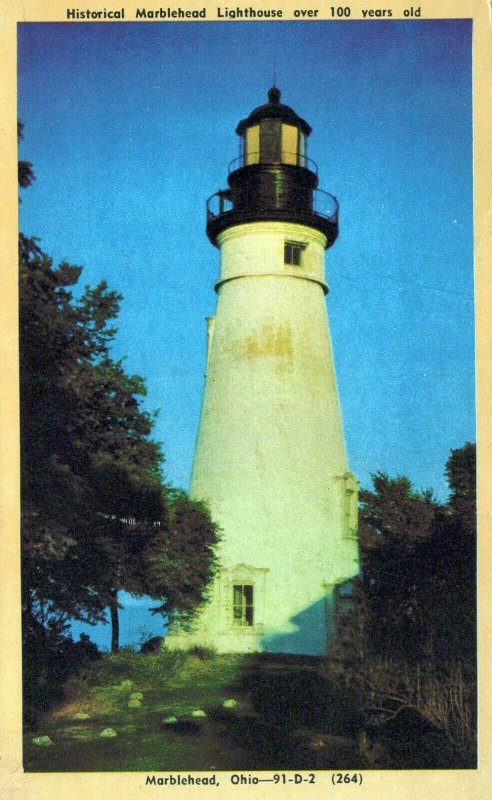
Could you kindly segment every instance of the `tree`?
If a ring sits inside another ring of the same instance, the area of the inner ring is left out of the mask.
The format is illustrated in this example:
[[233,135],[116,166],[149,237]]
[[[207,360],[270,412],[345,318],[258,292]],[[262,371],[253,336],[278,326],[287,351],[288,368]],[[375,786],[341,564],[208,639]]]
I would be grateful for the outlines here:
[[[20,188],[26,188],[32,184],[35,178],[31,162],[19,160],[18,165],[18,180]],[[23,134],[24,126],[22,122],[18,121],[17,133],[18,143],[23,139]]]
[[363,490],[360,494],[360,537],[365,605],[365,630],[370,648],[376,653],[393,657],[398,654],[412,660],[423,658],[442,661],[474,657],[476,636],[476,552],[475,446],[468,443],[461,448],[452,451],[445,468],[450,490],[449,502],[444,505],[437,503],[430,492],[416,493],[406,477],[391,478],[380,472],[373,476],[373,491]]
[[430,491],[416,492],[407,478],[402,476],[390,479],[385,473],[373,474],[374,491],[364,490],[360,492],[360,524],[359,531],[361,548],[363,583],[367,604],[367,627],[370,646],[377,652],[400,653],[416,658],[427,645],[428,635],[428,618],[426,606],[421,597],[422,566],[419,556],[419,547],[430,539],[433,533],[436,516],[440,508]]
[[160,549],[149,550],[146,566],[151,568],[148,575],[150,581],[148,594],[153,597],[158,597],[157,588],[164,584],[167,588],[162,605],[153,612],[171,617],[179,617],[180,624],[185,627],[194,614],[197,607],[207,598],[212,579],[218,564],[214,549],[219,537],[219,529],[210,517],[207,507],[203,502],[190,499],[183,491],[174,489],[168,492],[168,517],[169,533],[165,550],[166,557],[163,561]]
[[[438,730],[449,752],[447,766],[476,766],[476,547],[475,446],[469,443],[452,451],[444,467],[451,492],[447,504],[436,503],[431,492],[416,493],[407,477],[390,478],[381,472],[373,475],[373,489],[360,492],[360,537],[363,575],[354,581],[352,591],[340,597],[337,612],[340,631],[333,656],[343,659],[343,670],[331,670],[350,683],[353,697],[358,695],[361,715],[375,731],[382,725],[384,743],[396,729],[398,741],[418,740],[420,729],[423,743],[431,725],[433,738]],[[442,759],[442,742],[439,747]]]
[[476,445],[468,442],[463,447],[452,450],[445,467],[445,472],[450,490],[449,507],[456,522],[473,537],[476,533]]
[[[114,361],[110,354],[121,297],[109,289],[104,281],[75,300],[72,291],[80,278],[81,268],[64,262],[56,268],[35,239],[19,235],[20,354],[23,602],[25,654],[42,631],[60,631],[68,617],[94,622],[103,619],[106,606],[111,608],[113,650],[118,648],[118,591],[123,589],[135,595],[148,595],[161,601],[161,613],[183,612],[187,616],[202,599],[215,566],[213,549],[218,533],[206,509],[164,484],[162,473],[163,456],[159,444],[151,438],[155,417],[140,407],[146,390],[142,378],[126,374],[121,361]],[[30,163],[20,162],[19,183],[26,188],[34,178]]]
[[435,636],[434,647],[435,655],[441,660],[458,659],[474,661],[476,650],[476,449],[474,444],[467,443],[461,448],[452,450],[445,467],[445,471],[450,489],[450,497],[444,512],[437,517],[433,537],[421,548],[420,559],[426,566],[427,581],[422,587]]
[[92,589],[97,561],[81,559],[77,548],[86,530],[90,530],[93,514],[88,493],[89,457],[78,449],[71,434],[73,420],[80,410],[71,380],[79,362],[89,359],[102,345],[100,334],[91,338],[84,333],[78,308],[73,303],[69,289],[78,279],[81,269],[63,263],[56,269],[35,242],[20,235],[19,311],[20,319],[21,479],[23,582],[23,600],[26,613],[33,614],[50,606],[71,616],[90,619],[101,619],[102,607]]

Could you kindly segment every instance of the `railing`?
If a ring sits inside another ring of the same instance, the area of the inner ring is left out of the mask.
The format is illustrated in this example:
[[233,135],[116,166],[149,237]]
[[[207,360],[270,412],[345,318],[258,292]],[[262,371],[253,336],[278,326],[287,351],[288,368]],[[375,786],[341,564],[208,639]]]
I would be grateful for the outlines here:
[[336,197],[320,189],[315,189],[313,192],[313,210],[318,214],[328,219],[335,224],[338,221],[339,205]]
[[227,189],[216,193],[209,197],[206,202],[207,216],[207,221],[219,216],[228,211],[233,211],[233,204],[230,198],[230,193]]
[[265,165],[275,165],[279,164],[303,167],[318,175],[318,166],[315,161],[304,155],[292,152],[282,151],[279,158],[267,158],[261,155],[259,151],[250,152],[246,155],[242,155],[234,159],[228,164],[228,174],[244,166],[248,166],[260,164]]
[[[338,219],[339,206],[336,198],[323,190],[315,189],[313,192],[313,204],[311,209],[307,209],[327,219],[336,225]],[[207,216],[207,222],[227,212],[235,210],[231,198],[231,194],[230,190],[222,190],[209,197],[206,202]],[[283,210],[288,210],[288,207]]]

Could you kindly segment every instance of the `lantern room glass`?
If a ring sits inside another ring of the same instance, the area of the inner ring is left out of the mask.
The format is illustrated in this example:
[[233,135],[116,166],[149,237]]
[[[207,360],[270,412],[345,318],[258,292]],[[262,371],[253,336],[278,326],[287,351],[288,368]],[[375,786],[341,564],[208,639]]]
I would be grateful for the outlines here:
[[241,141],[242,147],[242,158],[244,166],[261,163],[268,164],[290,164],[296,166],[305,166],[306,146],[306,136],[294,125],[288,124],[274,118],[262,119],[258,125],[247,128]]

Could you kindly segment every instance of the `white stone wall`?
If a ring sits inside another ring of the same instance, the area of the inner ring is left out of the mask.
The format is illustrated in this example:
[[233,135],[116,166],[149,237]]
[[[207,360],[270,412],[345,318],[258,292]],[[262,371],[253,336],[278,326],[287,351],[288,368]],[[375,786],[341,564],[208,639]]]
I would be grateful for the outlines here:
[[[190,488],[193,497],[206,500],[223,533],[219,553],[222,571],[214,586],[213,599],[200,618],[194,638],[168,639],[171,646],[188,646],[192,641],[216,647],[219,651],[278,650],[289,652],[324,652],[327,600],[334,586],[358,573],[358,554],[354,520],[356,485],[348,470],[325,304],[324,235],[308,227],[291,223],[261,222],[236,226],[220,233],[221,266],[215,322],[209,328],[207,371],[200,424]],[[235,628],[232,624],[231,595],[233,582],[251,582],[255,588],[255,625],[251,628]],[[302,266],[284,264],[284,241],[303,243]]]

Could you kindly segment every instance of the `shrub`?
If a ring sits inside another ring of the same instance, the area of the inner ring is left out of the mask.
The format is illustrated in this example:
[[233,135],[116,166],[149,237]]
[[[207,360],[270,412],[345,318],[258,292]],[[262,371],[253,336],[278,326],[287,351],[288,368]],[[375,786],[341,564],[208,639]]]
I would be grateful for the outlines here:
[[160,651],[165,637],[159,636],[154,636],[147,640],[142,643],[140,649],[140,653],[143,654],[156,653]]
[[212,647],[207,647],[195,645],[187,651],[187,655],[197,658],[201,660],[210,660],[216,657],[217,653],[216,649]]
[[379,725],[394,720],[402,714],[411,712],[444,737],[451,751],[455,753],[461,766],[472,766],[475,761],[476,739],[476,685],[472,670],[459,662],[435,667],[420,663],[410,666],[407,662],[373,659],[361,665],[361,680],[365,690],[363,711],[368,724]]
[[24,723],[29,726],[35,724],[39,714],[46,711],[64,697],[63,685],[70,676],[101,657],[97,647],[86,634],[81,634],[80,639],[77,643],[69,636],[65,635],[65,625],[50,624],[46,627],[33,620],[29,627],[25,625],[23,640],[23,703]]

